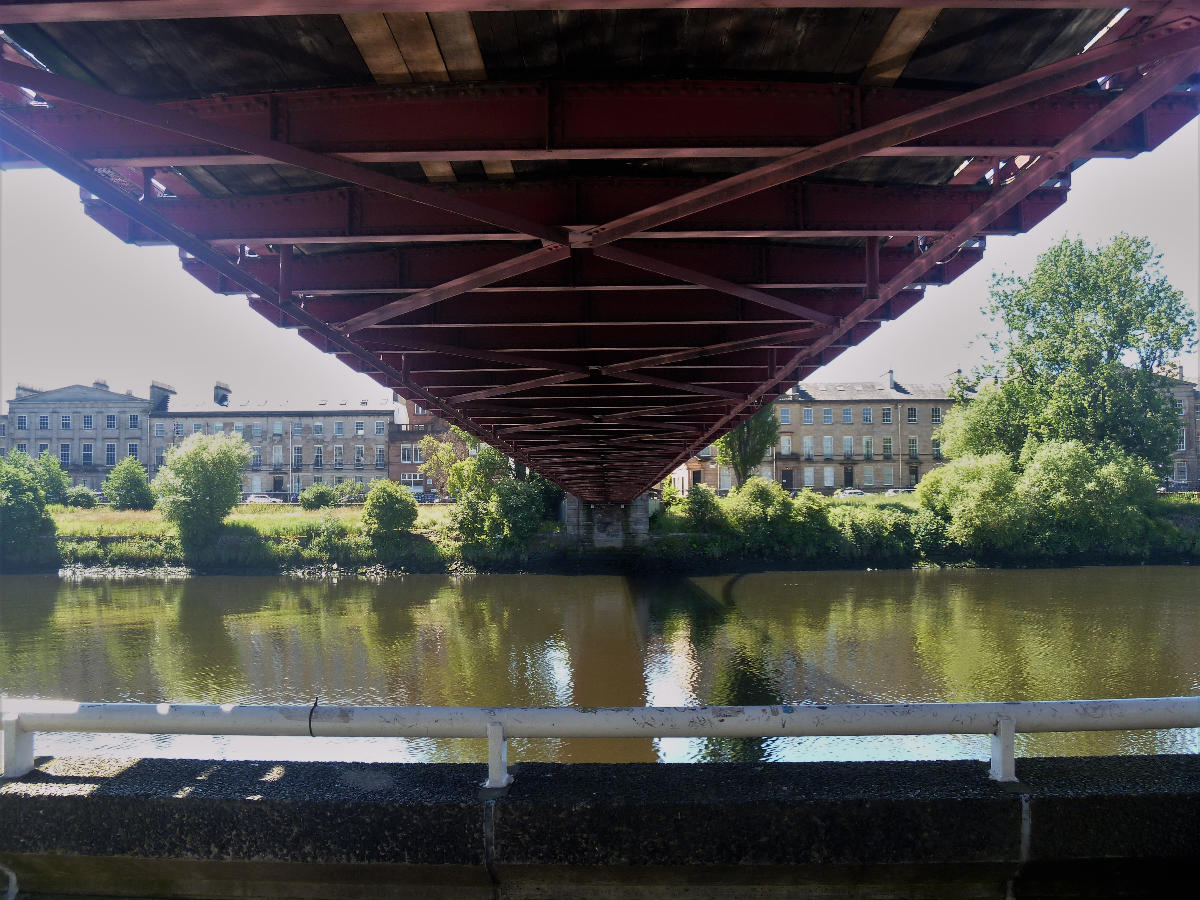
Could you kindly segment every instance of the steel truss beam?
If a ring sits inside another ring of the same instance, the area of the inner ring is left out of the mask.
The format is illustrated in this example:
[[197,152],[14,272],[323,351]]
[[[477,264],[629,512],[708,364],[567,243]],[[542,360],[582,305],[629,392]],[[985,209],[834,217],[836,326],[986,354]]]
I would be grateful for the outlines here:
[[[340,159],[373,164],[423,161],[681,158],[714,157],[776,158],[886,124],[936,105],[962,102],[963,92],[799,83],[702,81],[617,83],[497,83],[372,87],[290,92],[142,105],[136,121],[85,103],[56,102],[54,110],[23,107],[12,114],[47,139],[96,166],[121,168],[276,163],[279,151],[271,144],[231,140],[229,133],[267,135],[299,152],[334,154]],[[1029,99],[996,104],[964,119],[936,121],[934,130],[864,147],[859,155],[906,156],[1013,156],[1046,150],[1112,99],[1099,91],[1050,96],[1114,70],[1134,55],[1123,41],[1105,60],[1088,58],[1083,78],[1060,79]],[[1166,97],[1080,155],[1130,156],[1151,148],[1195,115],[1195,97]],[[36,71],[10,62],[0,79],[22,84],[19,70]],[[169,129],[182,118],[199,125],[184,132]],[[23,157],[8,154],[5,163],[18,165]],[[359,183],[331,171],[331,177]]]

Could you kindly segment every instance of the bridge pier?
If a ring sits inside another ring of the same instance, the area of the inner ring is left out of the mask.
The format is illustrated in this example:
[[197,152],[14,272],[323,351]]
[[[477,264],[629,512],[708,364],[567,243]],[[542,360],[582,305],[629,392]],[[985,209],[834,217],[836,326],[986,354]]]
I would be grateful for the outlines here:
[[565,533],[581,546],[599,549],[624,549],[643,545],[649,541],[649,495],[644,494],[627,503],[592,503],[581,500],[573,494],[567,494],[564,501],[564,519]]

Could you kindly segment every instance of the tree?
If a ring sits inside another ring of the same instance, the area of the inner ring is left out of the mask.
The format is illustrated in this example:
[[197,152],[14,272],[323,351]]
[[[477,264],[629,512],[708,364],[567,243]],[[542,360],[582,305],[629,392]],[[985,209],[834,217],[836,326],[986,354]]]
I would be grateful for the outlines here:
[[445,492],[451,469],[457,462],[467,459],[469,455],[467,445],[452,434],[452,440],[441,440],[431,435],[425,435],[420,442],[420,448],[423,461],[419,468],[419,472],[432,482],[435,489],[439,492]]
[[728,466],[733,469],[736,486],[740,487],[761,464],[766,453],[778,438],[779,424],[770,405],[766,405],[736,428],[719,438],[716,442],[718,464]]
[[[28,460],[6,460],[0,456],[0,571],[8,570],[10,563],[25,556],[32,539],[40,535],[54,531],[53,520],[45,513],[45,495]],[[13,458],[25,455],[14,453]]]
[[152,509],[156,503],[154,493],[148,481],[146,470],[138,460],[127,456],[114,466],[102,485],[102,491],[110,503],[111,508],[121,510],[131,509],[144,510]]
[[383,554],[396,551],[401,545],[402,539],[407,537],[419,514],[416,500],[409,489],[393,481],[382,479],[373,483],[366,497],[363,509],[362,520],[365,532],[379,552]]
[[70,477],[62,468],[59,458],[48,449],[42,452],[35,463],[39,483],[43,490],[47,503],[61,503],[65,501],[67,492],[71,485]]
[[1181,292],[1161,274],[1158,256],[1147,239],[1121,234],[1096,250],[1085,246],[1081,240],[1065,238],[1041,255],[1029,276],[999,275],[992,278],[988,312],[1002,327],[990,344],[998,360],[980,374],[995,376],[997,383],[971,402],[955,407],[942,431],[946,449],[950,454],[1004,452],[1015,459],[1023,453],[1026,442],[1077,441],[1090,448],[1115,447],[1165,468],[1177,438],[1178,422],[1168,390],[1169,380],[1157,372],[1174,357],[1195,345],[1196,321]]
[[323,483],[315,483],[299,494],[298,501],[304,509],[309,510],[332,506],[337,500],[337,494],[330,485]]
[[251,461],[251,447],[236,434],[209,434],[195,433],[168,452],[163,466],[154,480],[154,487],[160,498],[158,504],[164,518],[176,525],[185,543],[194,543],[212,534],[241,498],[241,470]]

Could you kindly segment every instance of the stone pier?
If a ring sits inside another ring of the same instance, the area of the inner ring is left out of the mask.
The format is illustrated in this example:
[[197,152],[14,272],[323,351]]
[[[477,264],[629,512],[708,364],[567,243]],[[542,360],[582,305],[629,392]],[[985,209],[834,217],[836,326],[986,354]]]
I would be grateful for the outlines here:
[[649,496],[644,494],[629,503],[588,503],[569,493],[564,500],[565,533],[585,548],[608,549],[623,549],[645,545],[649,539]]

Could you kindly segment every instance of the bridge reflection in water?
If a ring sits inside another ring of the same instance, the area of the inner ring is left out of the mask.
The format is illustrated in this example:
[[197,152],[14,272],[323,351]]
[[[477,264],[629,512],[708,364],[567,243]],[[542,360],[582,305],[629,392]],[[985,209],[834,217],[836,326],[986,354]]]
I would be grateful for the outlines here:
[[[40,577],[4,577],[4,628],[0,636],[0,683],[13,695],[108,701],[279,704],[321,702],[353,705],[596,706],[1019,700],[1194,695],[1200,680],[1194,649],[1200,636],[1200,614],[1193,605],[1195,574],[1185,568],[1024,572],[781,573],[717,578],[641,581],[610,577],[493,576],[459,580],[423,575],[386,582],[299,583],[270,579],[199,578],[183,582],[67,583]],[[904,738],[513,740],[509,759],[560,761],[883,759],[987,757],[986,737],[925,736]],[[38,753],[474,761],[487,758],[484,740],[282,739],[47,735],[38,739]],[[1018,735],[1019,755],[1113,754],[1193,751],[1200,745],[1195,730]]]

